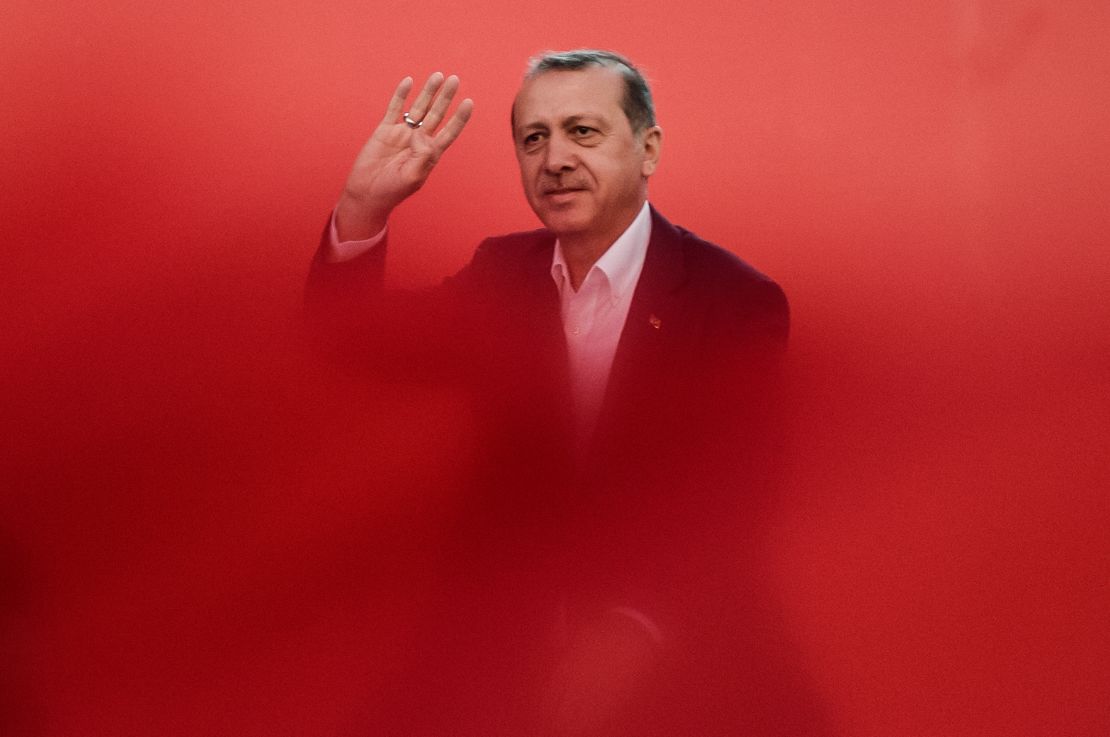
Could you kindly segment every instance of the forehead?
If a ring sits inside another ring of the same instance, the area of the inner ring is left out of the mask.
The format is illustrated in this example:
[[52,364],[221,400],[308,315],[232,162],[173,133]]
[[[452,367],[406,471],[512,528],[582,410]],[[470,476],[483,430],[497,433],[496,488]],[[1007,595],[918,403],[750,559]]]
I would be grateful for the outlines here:
[[624,94],[624,79],[618,71],[605,67],[593,66],[578,70],[555,70],[546,72],[524,82],[514,102],[514,119],[517,126],[524,126],[538,123],[555,124],[570,117],[590,115],[601,117],[611,120],[625,117],[621,105]]

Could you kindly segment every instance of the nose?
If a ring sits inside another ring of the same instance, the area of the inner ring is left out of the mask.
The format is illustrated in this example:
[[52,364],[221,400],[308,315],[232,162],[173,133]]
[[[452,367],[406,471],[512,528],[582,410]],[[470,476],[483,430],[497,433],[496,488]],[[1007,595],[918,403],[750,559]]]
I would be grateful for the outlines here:
[[577,157],[573,148],[574,144],[563,135],[554,134],[549,139],[545,148],[544,169],[551,174],[557,174],[567,171],[572,171],[577,165]]

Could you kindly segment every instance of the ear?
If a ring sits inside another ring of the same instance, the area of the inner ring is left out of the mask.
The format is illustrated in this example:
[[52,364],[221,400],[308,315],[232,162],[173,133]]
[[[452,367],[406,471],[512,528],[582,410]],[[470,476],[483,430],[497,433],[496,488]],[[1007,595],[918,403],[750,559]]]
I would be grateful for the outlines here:
[[654,172],[658,165],[661,153],[662,139],[662,129],[658,126],[653,126],[648,128],[641,134],[642,138],[641,144],[644,156],[642,167],[642,175],[649,178]]

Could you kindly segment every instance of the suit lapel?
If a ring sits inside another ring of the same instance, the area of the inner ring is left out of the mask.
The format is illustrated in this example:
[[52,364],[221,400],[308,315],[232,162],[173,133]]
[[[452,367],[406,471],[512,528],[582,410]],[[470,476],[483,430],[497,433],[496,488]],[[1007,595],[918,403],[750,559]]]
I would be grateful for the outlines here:
[[562,442],[569,447],[569,440],[566,436],[572,426],[571,410],[572,406],[567,348],[563,329],[559,293],[551,274],[555,241],[554,235],[544,231],[532,248],[528,257],[526,295],[529,313],[525,322],[529,331],[529,340],[522,340],[521,345],[536,352],[530,359],[538,364],[537,402],[545,403],[555,420],[553,429],[562,437]]
[[614,359],[602,412],[598,427],[600,441],[604,435],[621,430],[613,425],[618,417],[634,420],[649,409],[648,405],[668,375],[670,364],[680,352],[680,346],[689,336],[684,335],[686,269],[681,236],[678,230],[652,208],[652,229],[643,269],[636,287]]
[[[670,369],[689,338],[685,299],[686,268],[681,233],[652,207],[652,229],[645,260],[615,354],[605,398],[592,445],[597,460],[621,441],[630,424],[635,428],[640,418],[653,418],[654,400],[660,399],[671,373]],[[550,273],[555,239],[551,234],[543,233],[530,247],[525,288],[528,313],[525,323],[535,330],[529,344],[545,374],[546,400],[568,430],[571,426],[569,368],[558,292]],[[639,426],[638,431],[650,432],[651,428]]]
[[568,360],[563,332],[559,294],[551,274],[555,238],[545,231],[533,247],[528,259],[527,283],[525,287],[530,313],[527,323],[534,328],[534,335],[543,337],[535,342],[544,363],[552,367],[560,384],[569,387]]

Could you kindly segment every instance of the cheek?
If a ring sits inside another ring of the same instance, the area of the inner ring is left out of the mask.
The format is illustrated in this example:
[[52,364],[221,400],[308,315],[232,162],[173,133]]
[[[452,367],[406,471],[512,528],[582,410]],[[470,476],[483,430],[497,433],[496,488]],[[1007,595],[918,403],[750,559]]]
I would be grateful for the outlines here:
[[519,163],[520,180],[526,193],[530,196],[534,186],[534,177],[532,171],[522,159]]
[[522,181],[530,184],[534,184],[538,177],[540,169],[539,165],[535,158],[524,159],[519,162]]

